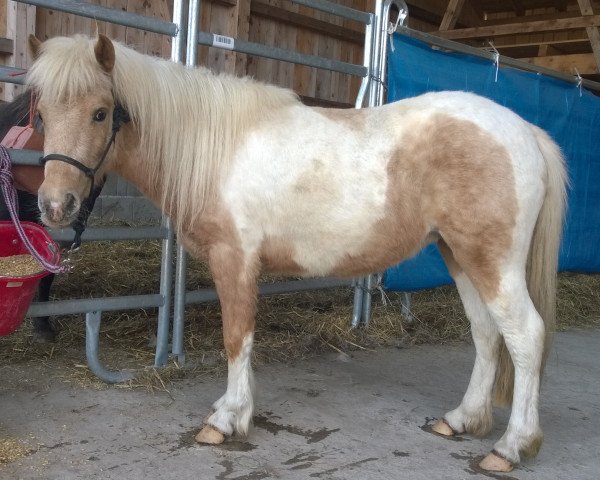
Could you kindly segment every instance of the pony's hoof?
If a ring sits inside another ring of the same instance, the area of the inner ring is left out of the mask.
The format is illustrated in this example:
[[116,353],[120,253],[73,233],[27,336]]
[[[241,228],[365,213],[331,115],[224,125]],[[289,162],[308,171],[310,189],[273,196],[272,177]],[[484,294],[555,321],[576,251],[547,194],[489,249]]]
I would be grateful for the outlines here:
[[441,435],[450,437],[456,435],[456,433],[448,423],[443,419],[438,419],[435,424],[431,427],[432,431],[436,433]]
[[202,444],[219,444],[223,443],[225,439],[225,435],[224,435],[210,425],[205,425],[199,433],[195,437],[195,441]]
[[500,472],[507,473],[513,470],[513,464],[506,459],[499,456],[492,452],[491,452],[479,463],[479,467],[485,471],[496,472]]

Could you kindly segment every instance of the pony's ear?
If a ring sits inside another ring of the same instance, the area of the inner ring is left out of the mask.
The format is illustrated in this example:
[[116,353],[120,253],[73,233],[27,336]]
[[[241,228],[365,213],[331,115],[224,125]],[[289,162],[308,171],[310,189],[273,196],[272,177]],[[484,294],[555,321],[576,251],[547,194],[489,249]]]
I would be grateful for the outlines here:
[[31,34],[30,34],[28,38],[28,40],[30,51],[34,59],[35,59],[39,56],[40,50],[41,44],[42,46],[42,41],[38,39],[35,35]]
[[101,66],[105,72],[110,73],[114,67],[115,61],[115,52],[113,44],[109,38],[102,34],[98,34],[98,39],[94,47],[95,55],[98,62]]

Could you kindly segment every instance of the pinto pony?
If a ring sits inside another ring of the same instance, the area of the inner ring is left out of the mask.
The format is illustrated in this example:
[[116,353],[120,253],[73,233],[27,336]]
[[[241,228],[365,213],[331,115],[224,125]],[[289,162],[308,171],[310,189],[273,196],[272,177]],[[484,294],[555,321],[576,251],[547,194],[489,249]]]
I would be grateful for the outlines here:
[[[246,434],[254,408],[251,362],[259,274],[264,271],[307,276],[357,276],[385,268],[411,256],[431,242],[437,242],[455,281],[472,327],[476,358],[471,380],[462,402],[433,427],[444,436],[462,433],[486,434],[492,427],[492,396],[513,406],[507,430],[480,464],[486,470],[507,471],[525,455],[535,455],[543,441],[538,416],[540,376],[553,326],[557,256],[564,212],[566,175],[560,150],[545,132],[489,100],[464,92],[431,93],[379,107],[359,110],[333,110],[305,107],[291,91],[243,78],[215,74],[204,68],[195,69],[143,55],[101,35],[93,39],[82,36],[53,38],[43,43],[31,36],[30,45],[36,59],[28,75],[28,83],[39,95],[38,110],[45,123],[45,179],[38,193],[43,222],[53,227],[66,225],[74,219],[94,177],[112,170],[133,183],[175,221],[179,240],[192,255],[207,258],[221,302],[224,342],[228,360],[227,391],[214,405],[196,441],[217,444],[235,432]],[[113,109],[124,108],[131,118],[116,137],[110,135]]]

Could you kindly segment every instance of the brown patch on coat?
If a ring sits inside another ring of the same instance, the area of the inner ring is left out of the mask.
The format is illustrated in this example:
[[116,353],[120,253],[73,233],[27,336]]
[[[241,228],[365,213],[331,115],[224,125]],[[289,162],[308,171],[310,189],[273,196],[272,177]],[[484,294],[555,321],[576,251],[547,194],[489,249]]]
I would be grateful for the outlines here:
[[368,110],[366,109],[342,108],[334,108],[310,107],[316,112],[334,122],[342,124],[354,131],[364,131],[366,126]]
[[258,258],[249,258],[244,254],[232,217],[228,212],[221,209],[208,207],[204,214],[191,224],[184,227],[182,243],[193,256],[208,257],[208,263],[220,301],[222,314],[224,345],[229,361],[235,360],[239,355],[245,338],[254,331],[257,306],[259,263]]
[[[424,202],[424,214],[437,228],[441,237],[450,250],[456,263],[469,277],[484,300],[491,300],[497,296],[500,279],[500,267],[512,244],[516,217],[518,211],[514,176],[510,157],[506,149],[489,134],[470,122],[443,115],[439,115],[432,119],[431,138],[426,146],[422,141],[420,146],[407,142],[412,147],[408,153],[417,161],[427,161],[428,168],[424,176],[424,183],[428,188],[428,202]],[[451,262],[450,268],[455,269]]]
[[294,249],[292,244],[280,238],[267,237],[263,242],[259,254],[261,266],[264,272],[268,272],[300,276],[306,272],[294,259]]
[[[207,259],[221,305],[222,313],[224,344],[229,361],[237,359],[241,350],[244,338],[254,331],[257,301],[258,258],[248,259],[243,252],[240,240],[232,218],[229,212],[213,203],[207,207],[200,217],[193,219],[179,219],[175,208],[167,206],[166,212],[176,224],[180,222],[183,226],[183,233],[178,239],[189,253],[194,257]],[[160,208],[162,200],[161,185],[150,182],[139,149],[139,137],[132,123],[128,123],[117,137],[119,156],[114,168],[119,174],[134,184]]]
[[353,276],[364,272],[381,270],[413,255],[425,245],[441,237],[451,273],[464,270],[485,300],[494,299],[497,293],[500,277],[499,267],[512,242],[512,232],[516,222],[517,204],[513,172],[508,152],[487,133],[471,122],[454,118],[448,115],[438,114],[409,127],[398,141],[398,150],[391,155],[387,170],[388,176],[386,215],[376,223],[359,255],[348,256],[335,268],[334,275]]
[[439,239],[437,243],[438,248],[442,256],[447,267],[448,271],[452,278],[456,278],[458,274],[462,272],[460,265],[456,261],[452,252],[446,243],[443,239]]

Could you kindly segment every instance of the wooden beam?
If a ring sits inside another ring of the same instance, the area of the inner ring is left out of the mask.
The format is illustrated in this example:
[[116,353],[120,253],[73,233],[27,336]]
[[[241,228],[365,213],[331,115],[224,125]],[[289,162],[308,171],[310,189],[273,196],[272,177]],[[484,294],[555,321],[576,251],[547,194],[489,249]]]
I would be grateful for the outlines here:
[[560,12],[539,14],[535,14],[527,15],[525,18],[521,17],[495,18],[490,19],[486,20],[482,25],[488,26],[513,24],[522,23],[525,19],[529,22],[538,21],[551,20],[555,20],[565,18],[573,18],[575,12],[571,11]]
[[599,68],[600,68],[600,29],[597,27],[589,27],[586,29],[591,44],[594,57]]
[[449,0],[449,3],[442,20],[439,29],[441,31],[449,30],[454,28],[462,10],[463,5],[465,0]]
[[533,33],[553,31],[570,30],[591,27],[596,27],[600,26],[600,15],[593,15],[582,17],[574,17],[543,21],[524,22],[490,26],[486,26],[445,31],[431,32],[434,34],[447,39],[457,39],[480,38],[526,33]]
[[[439,25],[447,9],[445,6],[448,5],[448,0],[445,2],[438,0],[407,0],[407,4],[409,11],[409,17],[422,19],[436,26]],[[469,1],[464,3],[459,13],[457,23],[466,26],[471,26],[478,25],[482,22],[482,17],[472,5],[477,2]],[[367,8],[366,11],[372,11]],[[433,21],[434,17],[437,20]]]
[[304,28],[327,36],[333,38],[350,42],[361,45],[364,43],[364,34],[360,32],[311,17],[306,15],[289,11],[283,8],[274,6],[257,0],[252,0],[251,5],[251,14],[274,20],[295,26],[299,28]]
[[590,0],[577,0],[582,15],[586,16],[593,15],[594,13],[593,7]]
[[13,55],[14,43],[12,39],[2,37],[1,39],[0,37],[0,54],[6,54]]
[[[595,61],[598,68],[600,68],[600,30],[596,27],[587,27],[586,30],[592,49]],[[594,16],[594,10],[592,5],[591,0],[578,0],[578,4],[582,14],[585,17]]]
[[529,41],[525,41],[516,43],[506,43],[494,42],[494,45],[498,50],[537,46],[549,46],[572,45],[578,44],[584,46],[590,43],[586,35],[586,38],[558,39],[538,41],[533,40]]
[[593,74],[600,73],[600,71],[595,61],[593,54],[571,54],[569,55],[562,55],[541,57],[523,58],[520,59],[536,65],[548,68],[572,75],[575,74],[575,67],[581,75],[588,74]]
[[521,17],[525,15],[525,8],[522,3],[521,1],[511,0],[510,2],[515,13],[518,17]]
[[237,6],[238,2],[238,0],[209,0],[212,2],[221,4],[225,6],[230,6],[232,7]]

